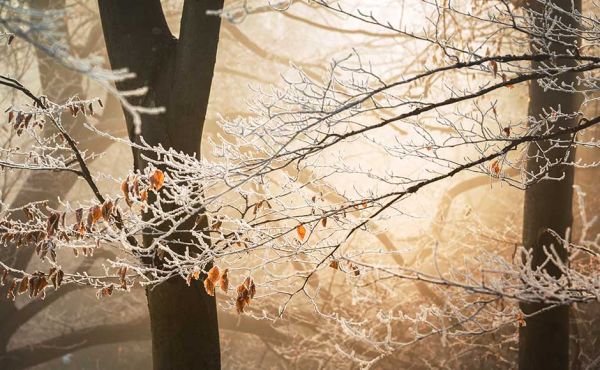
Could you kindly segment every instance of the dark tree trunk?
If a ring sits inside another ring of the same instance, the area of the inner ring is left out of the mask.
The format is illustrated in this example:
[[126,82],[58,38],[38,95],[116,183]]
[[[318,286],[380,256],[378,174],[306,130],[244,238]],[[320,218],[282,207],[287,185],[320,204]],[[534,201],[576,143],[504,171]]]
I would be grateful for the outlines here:
[[[533,185],[525,191],[523,223],[523,242],[525,247],[533,251],[534,266],[541,266],[546,258],[543,247],[553,244],[564,262],[568,258],[567,252],[547,230],[551,230],[564,237],[572,225],[572,208],[574,168],[569,166],[555,166],[550,172],[551,177],[565,176],[561,181],[543,181]],[[560,306],[526,319],[526,326],[519,328],[519,370],[563,370],[569,368],[569,306]],[[566,113],[578,112],[579,107],[578,97],[572,93],[549,91],[545,90],[534,80],[530,85],[529,115],[537,119],[551,108]],[[551,146],[551,142],[542,142],[530,145],[528,152],[529,156],[527,167],[528,172],[538,172],[547,162],[534,157]],[[574,149],[561,148],[552,150],[546,154],[549,160],[556,161],[567,156],[573,159]],[[566,10],[581,10],[581,0],[553,0],[554,4]],[[577,125],[577,119],[561,119],[551,125],[554,131]],[[545,304],[521,304],[521,309],[527,314],[547,308]],[[544,269],[553,277],[559,277],[561,273],[554,264],[547,264]],[[575,84],[576,78],[575,73],[560,77],[558,83]],[[554,41],[551,45],[552,50],[558,53],[565,53],[568,48]],[[529,7],[539,12],[545,9],[534,0]],[[579,41],[574,38],[563,37],[562,41],[573,43]],[[550,12],[545,21],[551,21],[551,16],[556,16],[556,12]],[[561,18],[563,22],[571,21],[563,14]],[[531,43],[535,46],[541,40],[533,39]],[[539,63],[533,61],[533,68],[541,67]],[[565,64],[559,60],[556,64]],[[538,26],[544,25],[539,21]]]
[[[141,134],[149,144],[158,144],[190,154],[198,155],[216,58],[220,21],[218,17],[206,15],[206,9],[222,9],[223,0],[185,0],[183,9],[179,41],[173,37],[167,25],[159,0],[98,0],[109,58],[113,69],[127,68],[136,73],[136,78],[119,83],[118,88],[125,89],[147,86],[149,90],[145,96],[131,102],[145,106],[161,106],[167,109],[166,114],[142,117]],[[189,288],[182,278],[173,278],[169,282],[147,289],[148,306],[150,313],[154,369],[220,369],[220,351],[216,304],[215,299],[207,295],[201,285],[195,280]],[[179,251],[183,246],[178,242],[191,237],[184,232],[179,232],[176,240],[170,240],[170,247]],[[132,140],[139,141],[135,133],[132,117],[126,114],[129,135]],[[144,168],[145,164],[139,153],[134,150],[134,166],[138,169]],[[194,215],[190,215],[187,226],[193,225]],[[145,246],[151,241],[145,239]]]

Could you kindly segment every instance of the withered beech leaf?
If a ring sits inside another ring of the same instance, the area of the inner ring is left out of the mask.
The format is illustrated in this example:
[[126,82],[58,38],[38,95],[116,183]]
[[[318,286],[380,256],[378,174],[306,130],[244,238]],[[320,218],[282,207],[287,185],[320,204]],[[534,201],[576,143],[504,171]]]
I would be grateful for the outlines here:
[[492,171],[495,175],[499,175],[501,171],[501,167],[499,161],[497,160],[493,160],[490,165],[490,167]]
[[57,277],[57,287],[61,287],[60,286],[62,283],[64,276],[64,272],[62,270],[58,270],[56,275]]
[[129,177],[127,177],[123,182],[121,185],[121,190],[125,200],[126,203],[130,208],[132,204],[132,202],[129,195],[129,185],[128,180],[129,182]]
[[254,282],[251,278],[250,280],[249,287],[250,298],[253,299],[256,293],[256,287]]
[[495,78],[497,77],[498,69],[498,65],[496,61],[492,60],[491,59],[490,64],[492,69],[493,77]]
[[228,273],[228,269],[225,269],[221,275],[220,277],[219,284],[222,291],[226,293],[228,292],[229,284]]
[[7,295],[6,296],[7,300],[13,301],[15,300],[15,296],[14,291],[16,287],[17,281],[18,280],[12,280],[12,282],[7,291]]
[[237,287],[237,289],[236,308],[238,313],[240,313],[244,312],[244,309],[246,305],[249,300],[249,294],[248,290],[243,283]]
[[329,266],[334,269],[339,270],[339,261],[334,259],[330,262]]
[[327,217],[323,217],[321,220],[321,223],[323,227],[326,227],[327,225]]
[[133,190],[133,194],[137,197],[139,197],[140,193],[139,184],[139,180],[137,176],[135,176],[133,180],[132,188]]
[[0,285],[5,285],[7,281],[8,277],[8,273],[9,273],[7,269],[4,269],[2,273],[2,279],[1,277]]
[[157,168],[149,178],[150,185],[152,189],[157,190],[158,190],[163,186],[164,182],[164,172]]
[[207,277],[204,281],[204,286],[206,291],[208,295],[213,296],[214,296],[215,292],[215,285],[210,278]]
[[102,217],[102,207],[98,205],[94,205],[90,210],[90,211],[92,215],[92,224],[94,224],[98,222]]
[[118,271],[118,274],[121,281],[124,281],[126,276],[127,270],[128,269],[125,265],[124,267],[120,267]]
[[216,285],[218,283],[220,276],[220,272],[219,268],[215,265],[209,271],[207,275],[207,278],[210,279],[213,284],[214,285]]
[[88,212],[86,223],[86,227],[88,231],[91,230],[92,226],[94,222],[93,221],[93,213],[90,209]]
[[75,210],[76,222],[78,225],[82,223],[83,215],[83,209],[81,208],[79,208]]
[[238,313],[244,312],[245,306],[249,305],[251,301],[254,297],[256,293],[256,288],[253,280],[251,277],[247,277],[242,284],[240,284],[237,288],[236,309]]
[[53,236],[57,230],[59,225],[60,216],[58,213],[54,212],[49,215],[47,219],[47,223],[46,232],[48,236],[49,237]]
[[306,236],[306,232],[307,232],[305,227],[301,224],[296,227],[297,235],[300,241],[304,240],[305,236]]
[[236,310],[238,314],[244,313],[245,301],[238,296],[238,297],[236,300]]
[[19,283],[18,292],[19,295],[24,293],[28,291],[29,283],[29,278],[26,276],[24,276]]
[[102,218],[106,221],[108,222],[110,220],[110,216],[112,212],[113,206],[113,202],[110,200],[106,200],[102,206]]
[[118,272],[120,283],[122,289],[127,289],[127,283],[126,279],[127,269],[129,269],[125,266],[119,268]]
[[114,289],[114,285],[112,284],[108,285],[110,286],[104,287],[102,288],[98,291],[97,296],[98,300],[100,298],[111,296]]

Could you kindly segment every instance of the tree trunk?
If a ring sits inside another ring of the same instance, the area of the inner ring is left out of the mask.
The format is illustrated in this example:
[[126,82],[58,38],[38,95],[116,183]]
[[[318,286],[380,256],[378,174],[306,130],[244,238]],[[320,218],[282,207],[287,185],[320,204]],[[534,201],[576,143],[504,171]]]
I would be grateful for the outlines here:
[[[127,89],[145,86],[150,89],[144,97],[135,99],[132,103],[149,107],[154,106],[167,108],[165,114],[142,117],[141,134],[150,145],[160,144],[186,153],[199,155],[202,133],[216,58],[220,24],[220,18],[206,15],[206,10],[223,8],[223,0],[185,0],[183,8],[179,40],[175,39],[168,28],[159,0],[99,0],[99,6],[109,58],[113,69],[126,68],[136,73],[136,78],[118,83],[118,88]],[[167,282],[147,289],[147,296],[151,325],[154,369],[220,369],[220,351],[216,304],[215,298],[207,295],[199,281],[194,281],[189,288],[182,278],[174,278]],[[185,247],[177,241],[192,238],[184,232],[178,232],[176,240],[170,240],[170,247],[178,251]],[[135,132],[132,117],[126,113],[126,118],[130,139],[140,142]],[[143,169],[145,164],[139,152],[134,150],[134,165],[136,169]],[[187,226],[193,225],[196,215],[190,215]],[[151,241],[146,237],[144,243],[147,247]]]
[[[523,225],[523,245],[532,251],[534,266],[541,266],[547,257],[542,247],[553,244],[563,261],[568,260],[567,252],[547,230],[551,230],[563,237],[568,233],[572,225],[572,207],[574,168],[570,166],[556,166],[548,173],[553,177],[565,176],[561,181],[542,181],[531,186],[525,191]],[[569,369],[569,306],[560,306],[526,319],[526,325],[519,329],[519,370],[549,370]],[[566,113],[578,112],[579,107],[578,99],[575,94],[566,92],[546,91],[534,80],[529,87],[530,98],[528,115],[537,119],[551,108]],[[538,172],[548,161],[536,157],[553,145],[548,141],[529,145],[527,172]],[[559,148],[546,153],[547,160],[556,161],[564,157],[573,158],[574,148]],[[581,0],[553,0],[554,4],[568,11],[581,10]],[[551,125],[554,131],[577,125],[577,119],[561,119]],[[522,312],[529,314],[547,308],[546,304],[521,304]],[[554,277],[558,277],[562,274],[554,264],[546,264],[544,270]],[[562,76],[557,83],[575,84],[576,79],[575,73]],[[556,42],[551,42],[551,50],[561,54],[567,52],[567,47]],[[529,5],[532,10],[543,13],[544,7],[535,1]],[[537,22],[537,26],[543,26],[542,22],[550,20],[556,13],[551,11],[544,21]],[[562,37],[562,41],[573,43],[580,41],[573,38]],[[563,22],[570,22],[564,14],[560,16]],[[532,45],[539,45],[540,40],[532,39]],[[539,63],[533,61],[533,68],[542,67]],[[557,65],[565,62],[557,61]]]

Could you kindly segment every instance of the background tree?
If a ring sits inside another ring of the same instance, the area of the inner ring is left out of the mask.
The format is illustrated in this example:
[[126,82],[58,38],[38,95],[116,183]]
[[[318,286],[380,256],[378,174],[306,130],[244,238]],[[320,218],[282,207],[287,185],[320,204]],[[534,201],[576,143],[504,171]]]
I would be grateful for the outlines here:
[[[550,167],[547,175],[552,178],[561,178],[561,181],[547,181],[533,184],[525,190],[523,225],[523,244],[532,250],[534,266],[542,268],[555,278],[560,278],[564,272],[552,262],[547,260],[546,248],[551,245],[555,245],[557,256],[567,264],[569,257],[568,248],[556,244],[555,234],[570,236],[573,225],[571,209],[573,201],[574,167],[566,165],[555,166],[551,163],[572,162],[575,157],[575,149],[566,145],[557,148],[552,141],[548,141],[529,146],[527,172],[534,173],[546,172],[545,168]],[[527,325],[520,328],[519,369],[569,369],[569,305],[554,307],[541,303],[522,303],[523,313],[530,314],[552,308],[528,319]],[[535,15],[535,23],[539,31],[531,35],[532,49],[550,54],[578,54],[581,43],[580,37],[575,32],[564,35],[552,35],[550,20],[559,19],[568,28],[580,28],[579,20],[570,14],[581,14],[581,1],[553,1],[544,3],[532,2],[527,4],[531,13]],[[578,74],[571,73],[561,76],[552,82],[557,89],[546,89],[542,83],[531,83],[529,89],[529,113],[535,128],[535,119],[544,119],[546,112],[559,112],[567,114],[564,118],[553,122],[551,130],[558,131],[577,126],[581,98],[573,92],[578,88]],[[544,63],[533,61],[532,69],[544,69]],[[562,66],[560,60],[555,67]],[[567,135],[562,140],[570,140]]]

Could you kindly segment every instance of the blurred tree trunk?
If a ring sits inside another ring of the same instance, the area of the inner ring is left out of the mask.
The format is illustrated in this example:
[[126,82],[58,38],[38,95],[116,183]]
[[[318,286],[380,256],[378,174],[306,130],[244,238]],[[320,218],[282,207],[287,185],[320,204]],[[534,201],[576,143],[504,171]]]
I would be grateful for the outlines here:
[[[206,15],[206,9],[222,9],[223,0],[185,0],[183,8],[179,39],[175,38],[170,32],[159,0],[99,0],[99,7],[109,58],[113,69],[127,68],[136,74],[135,78],[118,83],[118,88],[124,90],[146,86],[149,90],[144,97],[131,99],[131,103],[148,107],[166,107],[166,113],[159,115],[144,115],[141,124],[141,136],[151,145],[161,144],[165,147],[191,154],[199,155],[203,126],[206,113],[216,57],[220,25],[220,17]],[[216,304],[215,298],[207,295],[198,279],[189,288],[183,279],[176,277],[164,283],[146,290],[151,324],[154,369],[220,369],[220,351]],[[170,240],[170,248],[181,252],[185,247],[185,240],[191,240],[189,233],[179,232],[176,239]],[[126,113],[126,119],[130,139],[140,142],[136,133],[132,116]],[[143,169],[146,164],[139,152],[134,149],[134,168]],[[182,227],[183,231],[193,226],[195,215],[191,215]],[[147,247],[152,240],[144,238],[144,243]],[[171,221],[165,220],[164,228],[168,228]],[[152,264],[158,261],[145,261]]]
[[[525,191],[523,223],[523,245],[532,251],[534,267],[543,265],[546,258],[544,247],[553,244],[562,261],[566,261],[568,257],[567,252],[547,230],[551,230],[564,237],[572,226],[572,211],[574,168],[570,166],[554,166],[549,172],[550,176],[558,178],[564,175],[561,181],[544,181],[534,184]],[[569,369],[569,306],[560,306],[528,318],[525,325],[519,329],[519,370],[538,370]],[[546,91],[536,82],[531,82],[529,90],[530,99],[528,115],[537,119],[552,108],[568,114],[578,112],[580,104],[576,95],[566,92]],[[527,171],[537,173],[550,161],[554,162],[566,157],[573,159],[575,149],[563,148],[555,148],[545,153],[547,160],[541,154],[553,145],[549,140],[529,145]],[[537,26],[544,27],[544,22],[552,23],[552,17],[560,17],[563,22],[569,22],[568,16],[549,9],[536,1],[530,1],[528,6],[532,11],[547,13],[543,20],[537,22]],[[560,40],[550,41],[550,47],[553,52],[564,54],[569,49],[573,52],[573,46],[568,47],[558,41],[566,42],[570,45],[575,43],[579,44],[579,40],[563,36]],[[581,0],[554,0],[549,2],[569,12],[581,10]],[[551,124],[554,131],[577,125],[577,118],[572,119],[561,119]],[[521,304],[522,311],[527,314],[548,308],[543,304]],[[561,272],[554,264],[549,263],[544,266],[544,270],[553,277],[561,277]],[[575,86],[576,74],[568,74],[558,79],[557,85],[562,83]],[[534,48],[545,40],[531,39]],[[542,66],[539,62],[533,62],[534,69]],[[559,60],[555,64],[565,64]]]

